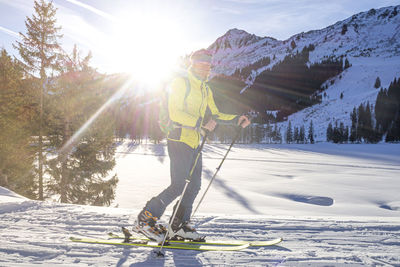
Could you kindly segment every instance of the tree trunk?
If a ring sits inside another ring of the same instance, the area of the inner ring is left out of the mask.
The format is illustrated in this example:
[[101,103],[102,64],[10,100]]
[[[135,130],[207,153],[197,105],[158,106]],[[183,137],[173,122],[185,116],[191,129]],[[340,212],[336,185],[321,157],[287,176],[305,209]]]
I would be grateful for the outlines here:
[[43,109],[44,87],[44,83],[45,79],[42,78],[46,75],[44,73],[44,69],[42,69],[41,72],[41,83],[40,104],[40,112],[39,133],[39,182],[39,200],[44,200],[43,193],[43,139],[42,134],[43,114]]
[[[66,148],[62,150],[59,159],[61,163],[61,177],[60,184],[61,190],[60,195],[61,195],[60,199],[61,203],[67,203],[68,201],[67,193],[68,191],[68,182],[69,178],[67,165],[68,159],[68,155],[70,151],[70,148],[66,147]],[[70,121],[67,117],[65,124],[64,132],[64,136],[63,147],[68,142],[71,136],[70,127]]]

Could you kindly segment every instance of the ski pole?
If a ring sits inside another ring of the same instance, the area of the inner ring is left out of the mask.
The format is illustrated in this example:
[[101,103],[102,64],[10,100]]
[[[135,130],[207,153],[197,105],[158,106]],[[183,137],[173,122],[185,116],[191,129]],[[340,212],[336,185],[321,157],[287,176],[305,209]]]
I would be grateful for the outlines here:
[[217,174],[225,160],[233,145],[236,142],[240,135],[241,131],[241,125],[239,125],[236,134],[227,151],[224,157],[219,165],[216,169],[216,171],[213,176],[210,182],[209,183],[207,188],[203,194],[200,200],[191,216],[191,218],[193,218],[197,211],[205,196],[214,180]]
[[189,173],[189,174],[188,178],[184,181],[186,182],[183,190],[177,204],[175,209],[174,210],[165,234],[163,241],[159,250],[157,253],[158,258],[159,257],[163,257],[164,255],[162,252],[164,245],[170,231],[172,222],[173,222],[176,216],[176,214],[181,204],[181,202],[186,191],[187,187],[190,182],[195,168],[197,164],[197,162],[199,158],[204,145],[207,139],[209,131],[206,130],[206,132],[199,148],[193,165]]

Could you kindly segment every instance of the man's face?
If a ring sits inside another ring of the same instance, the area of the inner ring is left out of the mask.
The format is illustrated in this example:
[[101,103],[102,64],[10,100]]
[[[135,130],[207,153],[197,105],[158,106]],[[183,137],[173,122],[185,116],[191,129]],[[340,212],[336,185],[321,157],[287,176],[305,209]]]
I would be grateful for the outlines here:
[[207,62],[200,61],[198,62],[194,62],[192,66],[196,73],[203,79],[207,79],[208,75],[210,74],[211,68],[211,63]]

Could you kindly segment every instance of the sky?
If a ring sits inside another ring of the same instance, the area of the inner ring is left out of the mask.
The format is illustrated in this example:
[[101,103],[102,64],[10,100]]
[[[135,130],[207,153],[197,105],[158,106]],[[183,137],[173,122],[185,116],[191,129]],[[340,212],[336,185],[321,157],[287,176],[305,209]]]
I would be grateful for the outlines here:
[[[184,0],[168,1],[164,0],[52,0],[57,9],[57,20],[64,36],[61,41],[65,51],[71,52],[75,43],[84,57],[90,50],[93,55],[92,65],[102,72],[110,73],[121,72],[137,72],[144,76],[159,72],[167,68],[178,58],[201,48],[206,48],[230,29],[237,28],[262,37],[269,36],[280,40],[284,40],[297,33],[324,28],[336,22],[347,18],[356,13],[367,11],[372,8],[377,8],[399,4],[398,0],[364,0],[360,1],[346,0],[325,1],[321,0]],[[18,38],[18,32],[26,33],[25,19],[33,15],[33,0],[0,0],[0,48],[4,48],[11,54],[17,54],[12,45]]]

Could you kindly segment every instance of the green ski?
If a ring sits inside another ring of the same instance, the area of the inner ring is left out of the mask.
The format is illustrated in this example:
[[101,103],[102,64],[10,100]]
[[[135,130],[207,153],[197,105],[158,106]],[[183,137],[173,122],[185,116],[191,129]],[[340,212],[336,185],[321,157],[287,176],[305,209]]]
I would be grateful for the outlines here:
[[[255,247],[258,246],[272,246],[282,242],[283,238],[275,238],[277,239],[273,239],[264,241],[255,241],[233,240],[209,240],[201,242],[193,241],[189,241],[169,240],[167,241],[171,244],[192,244],[209,245],[230,246],[238,246],[248,244]],[[125,239],[125,237],[117,234],[110,233],[108,234],[111,239]],[[145,237],[137,237],[131,236],[128,240],[132,240],[151,241]]]
[[[164,248],[171,249],[195,250],[202,251],[236,251],[244,249],[249,247],[249,243],[238,245],[232,245],[228,246],[224,245],[209,245],[193,243],[171,243],[164,245]],[[70,240],[74,242],[86,243],[97,244],[116,245],[125,246],[150,247],[155,248],[160,248],[161,246],[155,242],[147,240],[142,240],[136,239],[129,242],[124,242],[116,241],[108,239],[80,238],[70,237]]]

